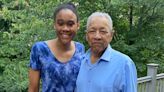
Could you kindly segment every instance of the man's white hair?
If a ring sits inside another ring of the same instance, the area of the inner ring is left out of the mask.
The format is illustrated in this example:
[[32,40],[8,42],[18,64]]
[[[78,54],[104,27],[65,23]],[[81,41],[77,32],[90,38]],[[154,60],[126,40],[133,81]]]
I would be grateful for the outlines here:
[[102,12],[95,12],[93,13],[88,17],[87,22],[87,29],[88,29],[92,18],[94,17],[98,17],[97,16],[108,18],[107,19],[109,23],[109,28],[112,28],[109,30],[113,32],[113,23],[111,18],[109,14]]

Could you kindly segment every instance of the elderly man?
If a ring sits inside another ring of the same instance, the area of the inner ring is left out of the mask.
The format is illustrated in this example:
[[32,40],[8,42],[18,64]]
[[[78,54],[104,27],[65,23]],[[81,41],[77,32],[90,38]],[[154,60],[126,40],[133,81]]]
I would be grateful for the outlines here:
[[110,43],[113,37],[113,25],[111,17],[106,13],[98,12],[94,12],[88,19],[87,23],[87,27],[86,38],[89,44],[90,48],[86,53],[86,54],[82,63],[76,83],[76,92],[137,92],[137,75],[135,66],[132,60],[126,55],[115,50],[111,48]]

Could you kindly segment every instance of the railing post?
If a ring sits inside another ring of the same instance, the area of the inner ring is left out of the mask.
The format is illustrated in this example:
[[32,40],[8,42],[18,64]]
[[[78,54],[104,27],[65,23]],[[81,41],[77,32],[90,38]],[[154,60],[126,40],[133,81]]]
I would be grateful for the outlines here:
[[147,64],[147,70],[148,68],[147,72],[147,76],[151,76],[152,78],[152,79],[149,86],[148,91],[149,92],[156,92],[156,78],[157,72],[158,64],[151,63],[153,64]]

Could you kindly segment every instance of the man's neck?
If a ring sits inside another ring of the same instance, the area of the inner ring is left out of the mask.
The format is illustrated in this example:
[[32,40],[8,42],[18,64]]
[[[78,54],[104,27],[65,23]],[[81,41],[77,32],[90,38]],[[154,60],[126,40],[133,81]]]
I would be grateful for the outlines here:
[[92,64],[96,63],[99,58],[101,57],[101,53],[96,53],[92,52],[91,55],[90,59]]

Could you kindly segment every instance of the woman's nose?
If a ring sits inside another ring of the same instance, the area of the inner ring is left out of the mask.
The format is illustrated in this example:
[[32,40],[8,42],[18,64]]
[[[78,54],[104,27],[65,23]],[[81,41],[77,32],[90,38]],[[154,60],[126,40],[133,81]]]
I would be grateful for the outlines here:
[[68,30],[69,29],[67,25],[64,25],[63,28],[63,30]]

